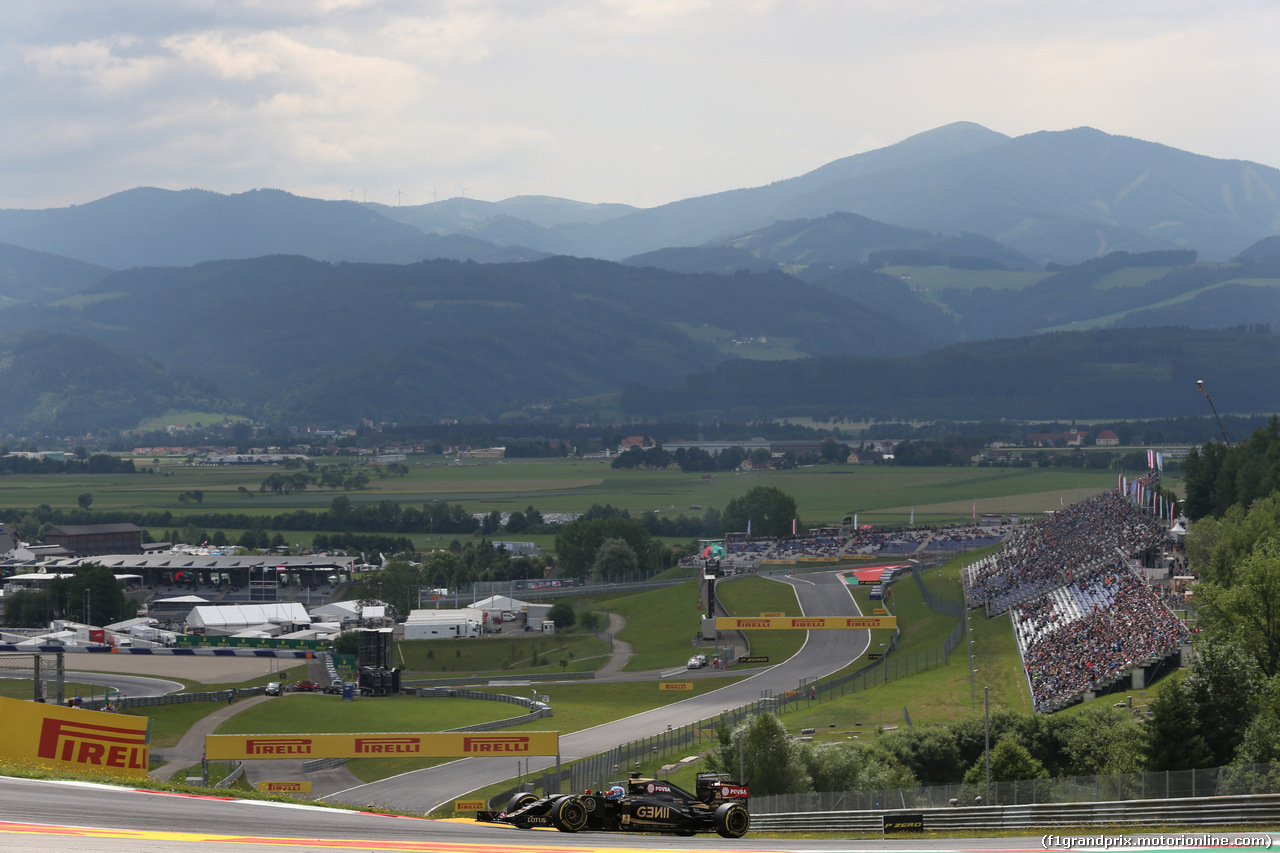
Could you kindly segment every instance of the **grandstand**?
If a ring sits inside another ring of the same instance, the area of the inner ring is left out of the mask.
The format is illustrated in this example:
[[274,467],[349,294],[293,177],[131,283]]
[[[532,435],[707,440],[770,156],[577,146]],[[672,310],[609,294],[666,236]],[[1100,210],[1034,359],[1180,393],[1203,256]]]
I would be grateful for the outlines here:
[[[838,526],[813,528],[805,534],[786,537],[753,537],[741,532],[726,534],[724,565],[728,568],[755,570],[763,563],[790,563],[808,561],[839,561],[847,558],[878,556],[896,558],[929,552],[948,554],[964,549],[984,547],[999,543],[1016,528],[1006,525],[959,525],[947,527],[874,528],[868,525],[856,530]],[[688,564],[693,565],[697,560],[689,559]]]
[[[1165,528],[1147,510],[1117,491],[1108,491],[1012,533],[1001,551],[967,566],[962,573],[968,606],[983,606],[991,617],[1008,610],[1036,711],[1050,712],[1080,700],[1086,693],[1099,691],[1180,649],[1187,629],[1166,607],[1157,593],[1130,563],[1130,557],[1157,548],[1166,537]],[[1159,486],[1157,471],[1142,479],[1145,491]]]

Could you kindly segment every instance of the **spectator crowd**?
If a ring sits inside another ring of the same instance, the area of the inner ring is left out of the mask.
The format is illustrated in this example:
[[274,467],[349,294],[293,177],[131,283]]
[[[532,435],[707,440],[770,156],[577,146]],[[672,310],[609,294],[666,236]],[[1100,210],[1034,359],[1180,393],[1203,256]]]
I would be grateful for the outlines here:
[[969,567],[966,576],[970,604],[984,606],[990,615],[1000,614],[1014,605],[1034,598],[1112,563],[1117,556],[1122,559],[1156,545],[1166,537],[1165,529],[1159,521],[1116,492],[1108,491],[1057,512],[1043,520],[1016,528],[1006,540],[1000,552]]
[[[1163,524],[1119,491],[1108,491],[1012,532],[1001,551],[966,568],[963,574],[970,606],[984,606],[990,616],[1009,610],[1037,711],[1055,711],[1088,690],[1105,687],[1131,670],[1176,648],[1185,637],[1186,628],[1166,607],[1163,593],[1147,584],[1141,573],[1130,566],[1128,559],[1167,539]],[[1141,479],[1144,490],[1159,487],[1157,471]]]
[[[1186,637],[1186,627],[1164,605],[1159,594],[1149,586],[1128,566],[1118,565],[1112,571],[1098,573],[1083,584],[1104,588],[1105,596],[1082,616],[1058,625],[1041,634],[1021,652],[1037,711],[1051,711],[1062,707],[1087,690],[1098,688],[1126,675],[1130,669],[1175,649]],[[1042,613],[1047,596],[1024,607],[1014,608],[1014,620],[1033,618],[1038,609]]]

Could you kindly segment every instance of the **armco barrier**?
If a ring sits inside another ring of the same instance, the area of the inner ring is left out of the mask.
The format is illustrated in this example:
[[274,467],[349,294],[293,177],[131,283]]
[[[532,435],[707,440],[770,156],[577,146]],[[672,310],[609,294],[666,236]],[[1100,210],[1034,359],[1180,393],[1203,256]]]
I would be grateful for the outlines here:
[[591,680],[595,678],[595,672],[556,673],[552,672],[544,672],[521,675],[493,676],[479,676],[463,674],[450,678],[417,679],[401,682],[406,687],[420,688],[445,687],[461,684],[491,683],[496,685],[508,682],[520,683],[525,682],[536,683],[542,681]]
[[496,694],[484,692],[438,688],[419,689],[416,694],[421,697],[440,697],[463,698],[505,702],[524,706],[531,712],[521,716],[450,729],[449,731],[466,732],[495,731],[553,716],[552,709],[547,705],[529,698],[504,694]]
[[100,710],[109,703],[113,709],[122,711],[132,708],[158,706],[204,701],[216,701],[225,702],[231,699],[260,695],[266,691],[264,686],[207,692],[182,693],[140,697],[122,697],[114,699],[89,700],[83,701],[81,707],[92,710]]
[[957,783],[894,789],[795,793],[759,796],[752,799],[753,815],[788,813],[876,812],[893,805],[908,810],[944,809],[953,802],[972,805],[979,794],[985,797],[989,806],[1025,806],[1037,804],[1072,804],[1129,801],[1186,800],[1236,795],[1280,795],[1280,776],[1268,763],[1172,771],[1161,771],[1083,776],[1063,776],[1032,780],[992,781],[989,787],[982,783]]
[[921,810],[900,810],[780,813],[763,815],[752,812],[751,828],[761,831],[849,831],[880,832],[884,815],[923,814],[925,832],[1012,830],[1075,826],[1127,826],[1132,827],[1274,825],[1280,822],[1280,793],[1213,797],[1080,803],[1053,803],[1016,806],[976,806]]
[[228,788],[240,779],[244,775],[245,771],[244,763],[238,761],[234,770],[223,779],[214,785],[215,788]]

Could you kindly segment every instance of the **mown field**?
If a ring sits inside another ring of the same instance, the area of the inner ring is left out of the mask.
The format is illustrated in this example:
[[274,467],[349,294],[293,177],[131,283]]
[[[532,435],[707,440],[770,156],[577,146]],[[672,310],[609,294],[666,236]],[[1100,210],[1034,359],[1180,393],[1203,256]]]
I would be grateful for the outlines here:
[[414,640],[396,641],[393,652],[396,663],[405,669],[404,678],[451,676],[457,674],[480,675],[551,675],[562,672],[580,672],[598,669],[609,652],[609,645],[593,635],[567,633],[551,636],[534,633],[528,635],[518,634],[510,637],[488,636],[473,642],[462,639]]
[[[531,504],[542,512],[583,512],[593,504],[611,504],[637,515],[701,515],[706,508],[722,508],[757,485],[777,487],[796,499],[802,524],[837,524],[844,516],[857,513],[860,523],[902,525],[914,514],[917,525],[968,521],[974,512],[1038,513],[1074,502],[1111,486],[1116,480],[1112,472],[1049,468],[924,468],[885,466],[824,466],[786,471],[717,474],[707,479],[672,468],[664,471],[617,471],[605,460],[496,460],[456,466],[438,457],[412,457],[408,476],[379,478],[372,474],[368,489],[346,492],[312,487],[301,493],[276,495],[259,491],[266,476],[287,470],[272,466],[226,467],[189,467],[170,460],[136,459],[136,465],[154,467],[154,473],[126,475],[13,475],[0,478],[0,506],[22,509],[46,505],[71,511],[82,494],[92,495],[91,511],[171,511],[177,528],[187,521],[203,527],[201,519],[214,511],[269,516],[301,509],[316,511],[327,508],[339,493],[357,504],[391,501],[414,507],[436,500],[460,503],[473,512],[522,510]],[[418,546],[447,544],[455,536],[410,535]],[[283,531],[290,544],[309,544],[313,531]],[[549,547],[553,536],[519,536]],[[223,530],[232,541],[243,531]],[[190,493],[202,492],[198,503]]]

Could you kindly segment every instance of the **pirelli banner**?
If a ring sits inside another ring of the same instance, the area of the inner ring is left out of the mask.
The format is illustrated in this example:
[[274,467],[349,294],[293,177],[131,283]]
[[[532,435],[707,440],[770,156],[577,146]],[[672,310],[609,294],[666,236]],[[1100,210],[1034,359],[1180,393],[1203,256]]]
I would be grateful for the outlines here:
[[818,630],[823,629],[892,629],[896,627],[896,616],[880,616],[838,617],[760,617],[716,618],[716,629],[720,631],[743,630],[769,630],[792,629]]
[[150,718],[69,708],[0,697],[0,730],[5,734],[0,740],[0,759],[143,778],[148,775]]
[[307,759],[377,757],[464,757],[555,756],[559,753],[558,732],[529,732],[515,733],[388,733],[257,735],[206,735],[206,757],[211,760]]

